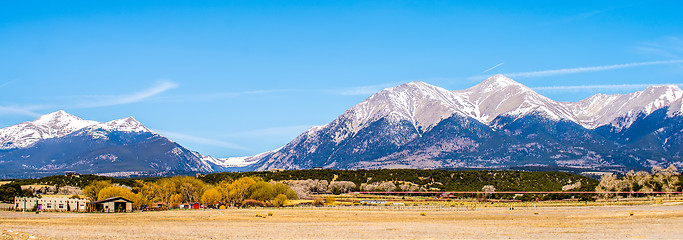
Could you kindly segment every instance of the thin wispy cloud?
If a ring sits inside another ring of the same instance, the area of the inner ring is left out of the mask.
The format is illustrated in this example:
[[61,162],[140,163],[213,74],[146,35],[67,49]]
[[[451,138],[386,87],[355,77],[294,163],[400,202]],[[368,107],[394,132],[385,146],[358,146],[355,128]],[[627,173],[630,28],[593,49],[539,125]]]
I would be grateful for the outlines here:
[[527,72],[509,73],[504,75],[510,77],[522,78],[539,77],[572,74],[587,72],[593,72],[620,69],[637,67],[644,66],[657,65],[678,64],[683,63],[683,60],[666,60],[664,61],[653,61],[641,62],[622,64],[609,65],[586,67],[571,68],[550,70],[538,71]]
[[[262,89],[239,91],[215,92],[188,94],[172,95],[168,95],[161,97],[155,97],[155,100],[168,102],[213,101],[222,99],[226,99],[244,97],[264,95],[303,93],[318,93],[348,96],[371,95],[388,88],[393,87],[403,83],[404,82],[391,82],[387,83],[351,87],[329,88],[297,88],[275,89]],[[434,79],[425,79],[429,81]]]
[[671,58],[680,58],[683,54],[683,38],[675,36],[668,36],[653,41],[643,42],[639,44],[634,47],[636,51],[643,54],[651,56]]
[[12,81],[3,82],[5,83],[0,83],[0,88],[4,87],[14,82],[16,80],[10,80]]
[[[594,72],[629,68],[645,66],[658,65],[679,64],[683,63],[683,59],[678,59],[674,60],[654,61],[639,62],[623,64],[607,65],[599,66],[583,67],[571,68],[559,69],[536,71],[524,72],[504,73],[505,76],[512,78],[525,78],[542,77],[562,75],[581,73],[588,72]],[[490,77],[486,75],[479,75],[468,78],[471,80],[476,80],[488,77]]]
[[74,108],[91,108],[111,106],[134,103],[139,102],[154,96],[158,95],[171,89],[178,87],[178,84],[173,82],[167,81],[159,81],[153,86],[131,94],[118,95],[110,96],[103,96],[95,97],[98,99],[91,99],[91,101],[86,101],[75,105]]
[[499,67],[505,63],[503,62],[502,62],[498,64],[488,69],[487,69],[484,71],[479,74],[482,74],[488,72],[498,67]]
[[[72,96],[52,97],[48,99],[42,99],[45,101],[49,101],[49,103],[44,104],[22,105],[0,106],[0,114],[8,115],[39,116],[44,115],[39,112],[52,111],[59,109],[94,108],[111,106],[141,102],[174,88],[178,87],[178,84],[170,81],[159,81],[151,87],[130,94],[114,95],[88,95]],[[9,83],[5,83],[0,86],[3,86]]]
[[314,125],[294,125],[292,126],[287,126],[275,127],[237,132],[225,135],[231,137],[267,137],[280,136],[289,137],[296,136],[302,133]]
[[579,20],[590,18],[609,11],[612,9],[608,9],[606,10],[596,10],[588,12],[581,13],[576,15],[565,18],[560,20],[560,22],[573,22]]
[[582,20],[589,19],[591,18],[607,12],[615,10],[617,8],[612,8],[608,9],[600,9],[587,12],[580,13],[570,16],[558,19],[558,20],[541,23],[541,25],[553,25],[558,24],[569,23]]
[[641,90],[651,86],[660,85],[672,85],[683,86],[683,83],[668,83],[666,84],[617,84],[595,85],[586,85],[564,86],[551,86],[533,87],[532,89],[536,91],[568,92],[591,91],[608,91],[631,90]]
[[179,141],[193,143],[203,145],[218,147],[229,149],[242,150],[250,150],[249,148],[236,144],[224,141],[202,137],[169,131],[154,129],[154,131],[174,141]]
[[43,115],[33,111],[25,109],[26,108],[9,107],[5,106],[0,106],[0,114],[5,115],[18,115],[36,117]]

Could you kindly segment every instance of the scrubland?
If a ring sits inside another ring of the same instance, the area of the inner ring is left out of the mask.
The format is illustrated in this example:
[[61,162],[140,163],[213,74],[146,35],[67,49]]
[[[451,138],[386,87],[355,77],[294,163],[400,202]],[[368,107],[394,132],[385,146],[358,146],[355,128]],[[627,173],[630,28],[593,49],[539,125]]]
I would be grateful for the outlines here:
[[674,201],[665,204],[589,206],[521,207],[512,210],[508,207],[479,207],[475,209],[451,208],[385,208],[373,206],[357,207],[264,208],[211,210],[181,210],[109,214],[97,213],[42,213],[0,212],[0,239],[7,239],[455,239],[491,238],[496,239],[612,239],[643,238],[676,239],[683,235],[683,205]]

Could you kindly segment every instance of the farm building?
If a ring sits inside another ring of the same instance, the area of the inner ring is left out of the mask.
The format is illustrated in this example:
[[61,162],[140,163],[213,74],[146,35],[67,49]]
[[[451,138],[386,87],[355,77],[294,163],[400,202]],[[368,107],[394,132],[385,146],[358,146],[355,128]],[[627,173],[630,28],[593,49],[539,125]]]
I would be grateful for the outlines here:
[[195,203],[190,203],[180,204],[179,208],[184,209],[200,209],[204,207],[199,203],[197,202],[193,202]]
[[26,210],[30,211],[34,209],[40,211],[86,211],[86,205],[88,201],[83,199],[72,199],[63,197],[61,198],[51,198],[47,197],[43,198],[29,197],[15,197],[15,210]]
[[89,203],[90,211],[97,212],[132,212],[132,206],[133,202],[122,197],[112,197],[106,199],[93,202]]

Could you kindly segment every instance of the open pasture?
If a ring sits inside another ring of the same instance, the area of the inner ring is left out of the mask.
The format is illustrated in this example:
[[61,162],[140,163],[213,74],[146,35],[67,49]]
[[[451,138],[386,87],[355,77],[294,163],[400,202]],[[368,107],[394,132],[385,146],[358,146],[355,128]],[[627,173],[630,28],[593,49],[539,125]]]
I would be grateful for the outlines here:
[[500,238],[525,239],[533,238],[542,239],[597,239],[653,238],[666,239],[679,238],[683,232],[683,204],[667,203],[659,205],[548,207],[529,208],[511,210],[503,207],[490,207],[467,211],[447,208],[437,209],[330,208],[291,208],[275,209],[271,208],[208,210],[178,210],[158,212],[140,212],[124,214],[44,213],[0,212],[0,238],[5,239],[200,239],[444,239]]

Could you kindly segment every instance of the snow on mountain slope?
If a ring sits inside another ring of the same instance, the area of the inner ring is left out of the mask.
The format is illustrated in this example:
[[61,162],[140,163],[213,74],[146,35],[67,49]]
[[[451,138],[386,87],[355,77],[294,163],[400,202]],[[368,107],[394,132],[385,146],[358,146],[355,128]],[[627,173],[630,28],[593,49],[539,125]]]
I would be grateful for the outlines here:
[[[599,94],[578,102],[560,102],[552,100],[513,80],[501,75],[496,75],[466,90],[450,91],[421,82],[413,82],[386,89],[375,94],[345,112],[333,121],[323,126],[310,128],[282,148],[252,157],[233,159],[241,164],[255,162],[252,166],[259,171],[273,168],[294,169],[314,166],[335,167],[353,167],[354,161],[364,160],[379,164],[397,164],[390,161],[441,158],[446,161],[459,160],[469,157],[481,163],[504,161],[529,161],[529,155],[536,158],[561,159],[555,163],[583,161],[585,166],[605,164],[608,158],[618,158],[623,160],[622,151],[596,153],[613,147],[609,139],[591,130],[601,126],[629,127],[633,122],[658,110],[668,106],[668,116],[680,115],[683,107],[682,90],[675,86],[654,86],[637,93],[618,95]],[[471,146],[483,146],[475,153],[453,149],[453,145],[461,146],[465,141]],[[402,151],[404,159],[392,159],[382,163],[376,160],[395,155],[396,151]],[[500,129],[512,126],[518,134],[496,133],[495,129]],[[626,164],[636,164],[642,156],[627,155],[634,160]],[[414,155],[423,150],[430,153],[427,157]],[[411,163],[405,166],[420,167],[424,165]],[[524,128],[525,124],[530,124],[530,128]],[[522,145],[518,142],[530,141]],[[511,154],[520,159],[512,159]],[[496,135],[491,139],[485,138]]]
[[[466,116],[473,116],[474,107],[462,98],[445,89],[430,85],[423,82],[411,82],[383,90],[371,96],[362,102],[349,109],[332,122],[323,126],[314,126],[293,140],[289,145],[296,145],[300,143],[308,146],[318,146],[321,135],[332,136],[332,141],[337,144],[350,137],[377,121],[382,119],[394,124],[399,124],[404,121],[409,122],[417,132],[426,131],[441,121],[455,114]],[[306,150],[311,153],[316,151],[316,147]],[[402,141],[396,140],[395,144],[400,145]]]
[[[505,128],[507,116],[523,126],[525,119],[547,119],[557,121],[567,121],[579,124],[582,128],[570,123],[561,122],[572,129],[594,129],[601,126],[610,125],[619,129],[629,128],[634,122],[662,108],[668,108],[668,116],[680,115],[683,107],[683,91],[677,86],[653,86],[635,93],[610,95],[598,94],[577,102],[557,102],[535,92],[529,88],[502,75],[496,75],[468,89],[451,91],[422,82],[413,82],[386,89],[371,96],[345,112],[329,124],[310,128],[282,148],[250,157],[215,158],[187,150],[176,144],[169,148],[167,141],[159,141],[159,145],[154,145],[165,152],[156,165],[173,158],[186,165],[185,170],[209,172],[235,167],[255,166],[255,169],[264,170],[271,167],[293,169],[305,166],[352,166],[352,162],[362,158],[370,162],[402,151],[415,160],[417,155],[409,155],[428,148],[430,154],[423,156],[426,160],[446,156],[456,159],[468,154],[464,149],[472,150],[476,148],[454,148],[454,146],[482,146],[474,156],[487,156],[491,157],[481,161],[498,161],[521,147],[514,145],[507,145],[499,149],[500,145],[485,146],[489,141],[486,136],[498,134],[495,129]],[[0,129],[0,150],[26,149],[45,139],[66,137],[80,137],[83,142],[109,143],[103,140],[115,141],[121,136],[127,136],[134,142],[164,138],[153,132],[131,117],[101,123],[82,119],[59,110],[43,116],[32,122],[26,122]],[[557,147],[538,142],[529,142],[541,147],[536,156],[543,156],[543,151]],[[519,136],[534,136],[538,128],[531,128]],[[499,140],[501,144],[514,143],[520,139]],[[145,152],[147,148],[142,149],[131,156]],[[600,139],[589,143],[603,144]],[[573,151],[564,149],[562,154]],[[523,118],[530,114],[535,118]],[[575,153],[576,157],[586,153]],[[539,126],[548,122],[540,121]],[[585,134],[579,130],[576,134]],[[512,150],[504,152],[503,148]]]
[[502,75],[498,74],[485,80],[481,83],[467,89],[453,92],[460,96],[476,107],[475,118],[486,124],[491,123],[497,116],[506,115],[519,117],[533,113],[541,114],[554,120],[566,120],[578,122],[567,107],[561,103],[550,99],[535,92],[529,88]]
[[55,112],[44,115],[31,122],[26,122],[0,129],[0,149],[5,149],[24,148],[29,147],[41,140],[52,138],[57,138],[65,136],[85,128],[90,129],[89,134],[101,137],[102,133],[96,132],[101,130],[108,131],[133,132],[152,132],[135,119],[131,117],[115,120],[104,123],[100,123],[96,121],[85,120],[60,110]]
[[672,85],[664,85],[662,86],[651,86],[642,91],[626,94],[617,94],[613,95],[597,94],[578,102],[570,103],[565,103],[573,112],[576,117],[585,128],[593,129],[605,125],[611,125],[618,129],[628,128],[641,114],[648,115],[653,112],[664,107],[669,107],[668,112],[669,116],[681,113],[681,103],[683,96],[683,92],[678,86]]
[[132,117],[123,118],[115,120],[104,123],[98,125],[102,128],[109,131],[134,132],[153,132],[147,128],[141,123]]
[[474,116],[475,109],[473,105],[461,97],[445,89],[441,88],[421,82],[413,82],[386,89],[372,96],[345,112],[341,117],[350,120],[347,125],[350,131],[355,133],[369,124],[383,118],[387,118],[394,121],[406,120],[410,122],[417,128],[421,128],[427,130],[444,119],[456,114],[464,116]]
[[50,174],[58,174],[64,171],[77,171],[87,173],[110,173],[129,172],[135,174],[166,174],[174,172],[213,172],[224,169],[206,160],[205,156],[189,150],[174,142],[150,130],[132,117],[124,118],[102,123],[84,120],[61,111],[42,116],[34,121],[11,126],[0,130],[0,138],[3,142],[3,151],[0,151],[0,176],[29,177]]
[[97,122],[95,121],[84,120],[60,110],[40,117],[32,122],[26,122],[0,129],[0,149],[6,149],[23,148],[28,147],[40,140],[62,137],[90,125],[97,124]]
[[222,167],[228,168],[233,167],[242,167],[250,165],[256,162],[257,160],[250,156],[246,157],[237,157],[219,158],[215,158],[211,156],[203,156],[202,161],[209,163],[211,163],[208,165],[216,165]]

